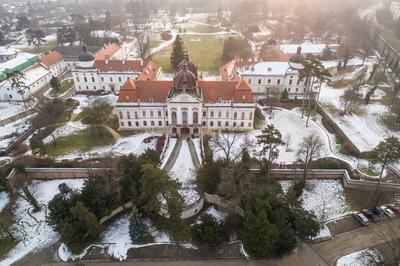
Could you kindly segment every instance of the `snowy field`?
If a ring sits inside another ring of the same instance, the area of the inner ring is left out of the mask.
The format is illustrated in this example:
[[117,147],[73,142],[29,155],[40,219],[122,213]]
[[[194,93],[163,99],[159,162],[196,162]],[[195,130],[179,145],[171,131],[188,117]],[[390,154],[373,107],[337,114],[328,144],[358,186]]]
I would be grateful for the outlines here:
[[59,192],[58,185],[65,182],[70,187],[76,189],[81,189],[84,181],[83,179],[78,179],[70,180],[66,179],[64,180],[40,181],[35,181],[29,186],[29,190],[34,194],[39,203],[42,207],[40,211],[36,213],[31,212],[32,207],[28,202],[21,198],[17,199],[14,213],[15,215],[15,223],[13,227],[14,236],[21,241],[5,256],[5,257],[0,263],[0,265],[9,265],[17,261],[32,251],[38,251],[45,248],[54,243],[59,239],[58,234],[46,223],[47,203]]
[[374,249],[365,249],[343,256],[337,260],[337,266],[356,266],[373,265],[377,265],[377,263],[375,263],[380,261],[380,255],[378,251]]
[[156,143],[156,138],[152,139],[149,143],[144,143],[145,139],[152,136],[156,137],[161,136],[161,134],[155,133],[140,133],[125,137],[118,140],[114,145],[110,145],[98,147],[82,152],[82,151],[70,153],[65,155],[59,156],[56,159],[60,161],[63,160],[70,160],[84,158],[108,156],[113,156],[117,155],[119,156],[132,154],[139,155],[143,153],[148,149],[155,149]]
[[3,210],[9,202],[9,196],[7,192],[0,192],[0,212],[4,211]]
[[177,140],[176,138],[169,138],[168,146],[166,150],[162,159],[161,168],[162,169],[164,168],[174,148],[176,144]]
[[118,100],[118,96],[117,96],[113,94],[110,94],[102,96],[84,95],[76,95],[70,98],[79,102],[79,106],[75,109],[73,113],[76,114],[77,114],[81,113],[83,109],[87,107],[93,102],[96,100],[100,99],[105,101],[109,103],[110,105],[115,106],[116,101]]
[[181,183],[182,186],[179,192],[183,197],[186,205],[190,205],[196,202],[200,197],[200,196],[196,189],[196,182],[195,167],[193,164],[188,144],[186,139],[182,141],[182,146],[180,152],[176,161],[174,165],[170,171],[169,174],[173,179]]
[[23,103],[19,102],[9,102],[11,103],[5,102],[0,102],[0,120],[4,120],[5,119],[13,116],[22,112],[26,110],[26,109]]
[[30,122],[33,116],[30,116],[19,120],[1,127],[0,128],[0,149],[6,149],[16,138],[17,140],[17,134],[19,135],[23,133],[27,130],[29,129],[31,123]]
[[[314,212],[319,222],[323,223],[327,221],[341,217],[348,214],[352,212],[352,211],[346,200],[345,192],[342,183],[338,180],[309,180],[303,194],[301,198],[303,207],[307,210]],[[284,192],[287,192],[290,187],[293,183],[293,181],[280,181],[281,186]]]
[[[321,152],[321,157],[332,155],[329,148],[329,139],[323,128],[316,123],[310,118],[309,125],[310,126],[306,127],[306,117],[302,118],[300,112],[297,108],[293,110],[275,108],[271,114],[266,114],[267,123],[273,124],[282,134],[282,139],[287,145],[279,147],[279,156],[276,162],[281,162],[290,163],[295,162],[299,159],[297,153],[304,138],[312,134],[319,136],[323,144],[323,148]],[[230,157],[231,159],[235,159],[244,147],[248,149],[250,154],[255,157],[259,157],[259,153],[262,148],[257,144],[257,136],[261,134],[261,130],[255,130],[245,133],[240,133],[239,139],[234,143]],[[214,159],[220,159],[225,157],[224,152],[218,148],[211,140],[209,146],[214,152]],[[225,135],[231,140],[237,137],[237,134],[232,134]],[[224,143],[224,142],[220,136],[220,142]]]
[[131,214],[126,214],[112,222],[105,230],[101,235],[101,243],[107,243],[105,244],[99,244],[91,245],[85,249],[82,253],[76,255],[71,253],[64,243],[60,245],[58,252],[59,256],[62,261],[71,261],[79,259],[83,257],[87,252],[89,248],[94,246],[98,247],[105,248],[107,254],[121,261],[127,259],[127,253],[130,248],[136,248],[146,246],[172,243],[170,237],[166,234],[155,229],[149,220],[146,221],[150,228],[150,232],[154,239],[154,243],[142,244],[133,244],[130,237],[129,232],[129,223]]
[[53,142],[53,138],[52,135],[53,135],[55,139],[62,137],[68,136],[88,128],[88,126],[83,124],[79,121],[70,121],[65,125],[58,128],[53,131],[53,134],[48,136],[44,139],[43,138],[43,143],[46,144]]
[[194,145],[198,159],[201,164],[202,162],[202,150],[200,138],[195,138],[197,139],[192,139],[192,141],[194,144]]

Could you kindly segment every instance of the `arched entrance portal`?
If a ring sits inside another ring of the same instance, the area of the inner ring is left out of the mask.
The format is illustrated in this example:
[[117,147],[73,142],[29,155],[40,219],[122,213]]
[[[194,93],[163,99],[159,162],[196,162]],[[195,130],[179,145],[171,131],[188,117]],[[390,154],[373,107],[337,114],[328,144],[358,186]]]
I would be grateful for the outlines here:
[[188,128],[182,128],[181,131],[181,135],[189,135],[190,133],[190,129]]

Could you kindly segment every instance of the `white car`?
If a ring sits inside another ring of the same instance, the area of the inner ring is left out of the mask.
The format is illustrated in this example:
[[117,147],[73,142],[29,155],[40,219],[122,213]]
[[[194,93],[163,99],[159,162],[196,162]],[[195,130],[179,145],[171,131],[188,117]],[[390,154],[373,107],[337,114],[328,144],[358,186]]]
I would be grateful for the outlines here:
[[396,215],[393,211],[386,206],[381,206],[381,208],[386,215],[391,218],[395,217]]

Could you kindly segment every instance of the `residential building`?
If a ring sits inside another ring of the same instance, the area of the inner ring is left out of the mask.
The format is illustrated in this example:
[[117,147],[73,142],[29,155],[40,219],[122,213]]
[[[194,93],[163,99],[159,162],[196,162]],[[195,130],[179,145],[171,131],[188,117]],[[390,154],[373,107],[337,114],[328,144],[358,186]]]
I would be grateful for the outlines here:
[[59,76],[67,70],[67,64],[64,60],[62,55],[56,51],[53,51],[43,56],[39,59],[39,63],[46,68],[51,72],[52,76],[58,77]]
[[19,50],[11,48],[4,46],[0,46],[0,63],[3,63],[15,58],[19,52]]
[[21,72],[36,63],[38,59],[38,56],[33,54],[21,52],[17,54],[15,58],[8,61],[0,64],[0,81],[2,81],[6,79],[7,78],[7,74],[13,72]]
[[119,98],[115,107],[115,113],[119,119],[119,129],[124,130],[154,130],[161,131],[175,137],[185,135],[195,137],[199,136],[203,133],[210,133],[221,130],[249,131],[253,129],[253,124],[255,109],[255,105],[250,87],[245,80],[204,81],[197,73],[197,67],[187,58],[179,64],[179,69],[173,80],[162,81],[158,80],[136,80],[130,77],[121,88]]

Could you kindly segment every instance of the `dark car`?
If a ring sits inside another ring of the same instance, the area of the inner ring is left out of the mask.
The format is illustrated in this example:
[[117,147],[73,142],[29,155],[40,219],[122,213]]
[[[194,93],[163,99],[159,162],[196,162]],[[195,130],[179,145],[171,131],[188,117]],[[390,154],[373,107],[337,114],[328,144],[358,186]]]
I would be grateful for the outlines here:
[[395,213],[400,214],[400,207],[399,205],[394,203],[391,203],[387,205],[390,209],[394,211]]
[[375,207],[374,209],[373,207],[373,213],[377,215],[380,219],[384,220],[388,218],[388,217],[383,210],[379,207]]
[[370,210],[366,209],[365,208],[362,212],[366,217],[374,222],[379,222],[382,220]]
[[364,226],[368,226],[369,225],[369,221],[367,217],[364,214],[360,213],[355,213],[357,214],[353,214],[354,218],[362,225]]

